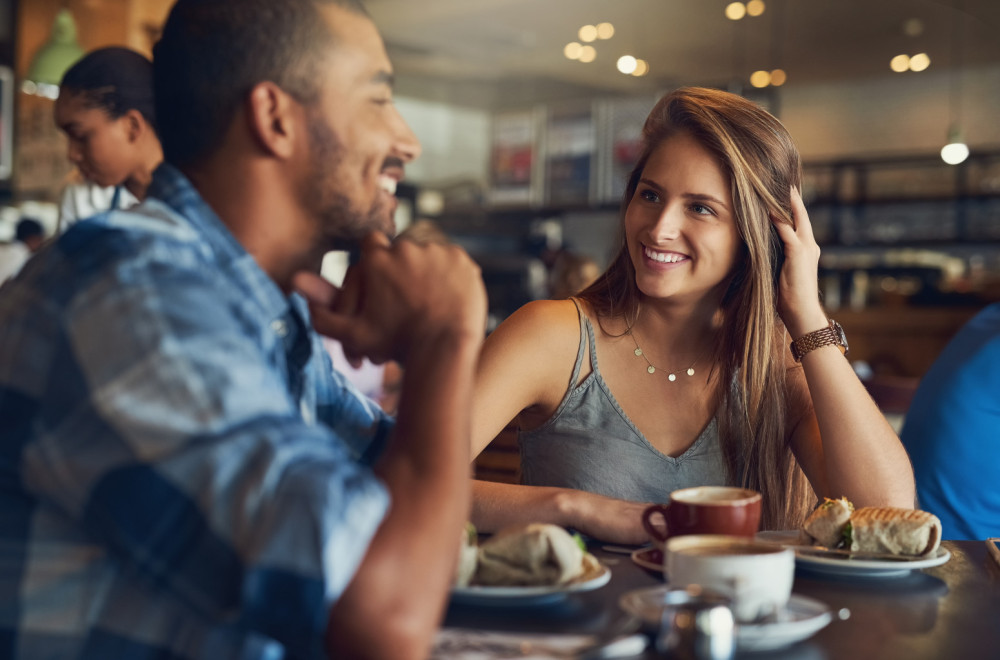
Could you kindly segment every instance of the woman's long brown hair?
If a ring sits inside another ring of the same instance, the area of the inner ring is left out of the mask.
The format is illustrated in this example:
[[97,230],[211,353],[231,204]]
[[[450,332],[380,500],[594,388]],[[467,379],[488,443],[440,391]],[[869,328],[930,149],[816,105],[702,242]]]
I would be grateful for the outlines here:
[[635,271],[625,242],[624,217],[650,155],[668,138],[681,132],[693,137],[716,156],[729,176],[735,219],[742,242],[742,252],[721,303],[722,325],[715,356],[718,370],[718,419],[721,445],[730,481],[763,493],[762,526],[766,529],[796,528],[812,504],[808,484],[792,455],[786,423],[786,334],[777,312],[777,283],[783,255],[781,242],[770,222],[772,216],[787,224],[792,222],[790,191],[801,184],[801,166],[798,152],[784,126],[762,108],[741,96],[705,88],[680,88],[661,98],[648,117],[643,128],[643,151],[629,177],[622,204],[621,248],[604,275],[580,294],[600,318],[636,319],[641,295],[635,283]]

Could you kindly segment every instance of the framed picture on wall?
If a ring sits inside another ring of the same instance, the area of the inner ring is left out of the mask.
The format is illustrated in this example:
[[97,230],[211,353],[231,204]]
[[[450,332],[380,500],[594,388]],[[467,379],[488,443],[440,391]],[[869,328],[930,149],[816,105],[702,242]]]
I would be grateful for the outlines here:
[[10,179],[12,172],[13,151],[14,93],[14,78],[13,71],[8,67],[0,65],[0,180]]

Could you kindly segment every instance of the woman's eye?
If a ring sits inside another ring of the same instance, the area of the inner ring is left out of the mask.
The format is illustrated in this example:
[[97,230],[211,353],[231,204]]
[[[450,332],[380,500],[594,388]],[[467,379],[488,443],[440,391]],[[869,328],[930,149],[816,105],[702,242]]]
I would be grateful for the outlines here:
[[640,198],[646,201],[653,202],[659,201],[659,197],[655,191],[648,189],[644,189],[639,192]]
[[694,204],[690,207],[696,214],[703,215],[714,215],[713,210],[709,207],[705,205],[701,204]]

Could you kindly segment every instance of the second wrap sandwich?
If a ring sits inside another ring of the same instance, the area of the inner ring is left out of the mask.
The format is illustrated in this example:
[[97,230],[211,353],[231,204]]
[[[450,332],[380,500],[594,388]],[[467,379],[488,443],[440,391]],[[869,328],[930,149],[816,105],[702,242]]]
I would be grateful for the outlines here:
[[937,517],[926,511],[888,507],[864,507],[856,510],[844,497],[838,500],[826,500],[807,519],[803,525],[803,531],[811,543],[831,548],[844,548],[854,552],[883,553],[913,556],[926,556],[938,549],[941,539],[941,523]]

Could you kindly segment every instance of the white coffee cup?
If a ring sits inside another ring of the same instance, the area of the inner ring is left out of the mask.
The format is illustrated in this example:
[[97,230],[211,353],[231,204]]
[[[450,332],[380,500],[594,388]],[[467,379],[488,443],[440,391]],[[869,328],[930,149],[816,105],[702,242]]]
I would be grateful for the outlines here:
[[664,571],[672,587],[685,587],[693,585],[728,596],[736,619],[742,622],[749,622],[780,611],[786,606],[791,594],[794,577],[794,553],[789,549],[736,536],[714,535],[688,535],[668,539],[664,556]]

